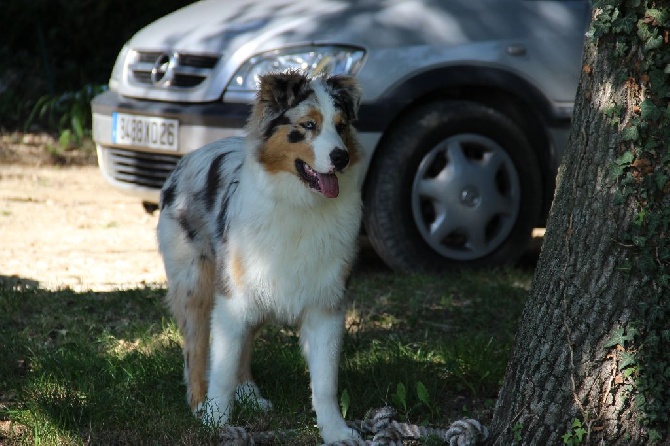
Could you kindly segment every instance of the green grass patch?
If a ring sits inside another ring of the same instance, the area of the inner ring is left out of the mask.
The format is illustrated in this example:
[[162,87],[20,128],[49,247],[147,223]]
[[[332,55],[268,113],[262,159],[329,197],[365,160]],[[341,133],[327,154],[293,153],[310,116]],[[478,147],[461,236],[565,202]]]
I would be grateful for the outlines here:
[[[192,417],[185,401],[179,334],[163,304],[164,289],[142,289],[107,293],[0,289],[0,444],[217,444],[216,432],[203,426]],[[386,273],[361,274],[352,279],[346,337],[340,370],[341,403],[348,419],[361,419],[369,409],[392,404],[402,420],[442,427],[462,416],[479,416],[485,423],[501,383],[517,324],[531,278],[528,272],[464,273],[442,276],[396,276]],[[297,429],[296,435],[289,444],[314,444],[319,441],[310,404],[308,370],[300,352],[298,333],[293,327],[266,327],[258,338],[252,367],[261,390],[274,404],[274,410],[266,415],[246,406],[237,408],[233,422],[254,431]]]

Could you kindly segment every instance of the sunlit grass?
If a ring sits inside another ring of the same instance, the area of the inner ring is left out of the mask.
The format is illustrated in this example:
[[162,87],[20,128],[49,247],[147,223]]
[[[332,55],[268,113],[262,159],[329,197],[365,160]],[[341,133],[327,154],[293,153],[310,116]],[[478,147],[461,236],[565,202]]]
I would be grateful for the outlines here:
[[[192,417],[185,401],[179,334],[163,304],[164,289],[148,289],[106,293],[0,289],[0,444],[217,444],[216,432],[205,427]],[[404,421],[443,426],[464,415],[486,417],[499,388],[530,279],[529,272],[462,273],[443,277],[421,276],[405,277],[379,273],[356,276],[352,282],[345,343],[340,370],[340,390],[348,395],[347,419],[361,419],[369,409],[393,404]],[[298,429],[290,444],[314,444],[319,441],[310,404],[309,375],[299,347],[298,333],[292,328],[269,327],[260,332],[252,367],[262,393],[274,402],[274,411],[264,414],[241,404],[234,417],[234,423],[255,431]]]

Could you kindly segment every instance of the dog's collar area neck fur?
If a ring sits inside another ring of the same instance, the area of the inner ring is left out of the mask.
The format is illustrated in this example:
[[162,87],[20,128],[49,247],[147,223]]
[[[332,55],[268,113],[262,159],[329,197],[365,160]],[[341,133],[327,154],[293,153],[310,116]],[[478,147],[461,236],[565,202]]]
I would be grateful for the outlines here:
[[339,194],[339,185],[337,176],[333,173],[320,173],[316,171],[304,161],[297,159],[295,165],[301,179],[313,190],[322,194],[328,198],[336,198]]

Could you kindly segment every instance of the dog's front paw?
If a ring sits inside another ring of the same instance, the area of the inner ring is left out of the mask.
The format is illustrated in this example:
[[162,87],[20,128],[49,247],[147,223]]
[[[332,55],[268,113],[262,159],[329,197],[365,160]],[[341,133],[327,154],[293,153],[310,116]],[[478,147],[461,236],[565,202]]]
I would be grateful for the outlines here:
[[343,441],[348,440],[361,440],[359,433],[354,429],[349,427],[344,423],[338,423],[337,425],[323,426],[321,429],[321,434],[322,438],[325,443],[331,443]]
[[231,410],[230,404],[226,404],[222,407],[210,399],[208,399],[204,402],[199,404],[194,412],[197,417],[200,418],[203,423],[208,426],[223,426],[228,423]]

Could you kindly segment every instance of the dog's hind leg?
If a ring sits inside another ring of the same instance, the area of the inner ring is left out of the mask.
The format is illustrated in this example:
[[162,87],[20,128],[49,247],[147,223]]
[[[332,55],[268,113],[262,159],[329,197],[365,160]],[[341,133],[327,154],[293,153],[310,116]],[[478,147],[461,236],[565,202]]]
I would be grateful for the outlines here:
[[195,413],[206,398],[208,353],[210,333],[210,322],[213,298],[213,292],[211,284],[211,268],[206,261],[197,260],[200,265],[194,265],[179,273],[185,277],[181,280],[173,280],[169,283],[168,300],[183,336],[184,377],[187,389],[187,402]]
[[[168,281],[167,302],[183,336],[184,377],[187,389],[187,401],[195,413],[206,398],[208,353],[210,333],[210,322],[213,303],[213,270],[212,261],[195,248],[192,243],[181,237],[170,237],[172,219],[159,222],[159,239]],[[166,236],[168,243],[162,243],[162,236]]]

